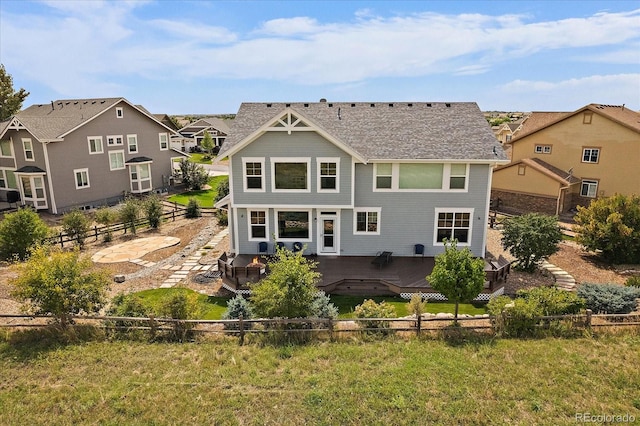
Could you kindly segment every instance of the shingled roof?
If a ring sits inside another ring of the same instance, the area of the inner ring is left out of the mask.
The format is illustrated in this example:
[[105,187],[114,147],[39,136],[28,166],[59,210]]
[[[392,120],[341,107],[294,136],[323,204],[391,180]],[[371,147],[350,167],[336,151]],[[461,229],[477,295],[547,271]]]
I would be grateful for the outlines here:
[[143,109],[137,107],[130,103],[124,98],[98,98],[96,99],[73,99],[53,101],[49,104],[35,104],[21,111],[6,122],[0,123],[0,135],[2,135],[14,118],[27,128],[36,138],[42,141],[59,140],[73,130],[91,120],[120,102],[124,102],[161,124],[158,120]]
[[504,162],[507,158],[476,103],[468,102],[447,103],[367,102],[319,102],[315,103],[243,103],[232,123],[230,135],[223,145],[219,158],[230,152],[236,151],[235,146],[245,144],[263,126],[290,111],[308,124],[322,131],[354,151],[367,161],[383,159],[480,160]]

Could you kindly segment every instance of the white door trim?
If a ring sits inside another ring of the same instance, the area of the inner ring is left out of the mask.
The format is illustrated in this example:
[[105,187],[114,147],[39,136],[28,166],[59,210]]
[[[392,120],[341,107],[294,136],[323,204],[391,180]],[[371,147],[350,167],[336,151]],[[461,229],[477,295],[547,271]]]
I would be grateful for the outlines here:
[[[340,255],[340,210],[332,211],[330,214],[326,213],[327,209],[317,209],[317,251],[318,255],[324,255],[335,256]],[[326,250],[324,246],[324,220],[333,220],[333,232],[334,230],[333,238],[334,246],[333,250]]]

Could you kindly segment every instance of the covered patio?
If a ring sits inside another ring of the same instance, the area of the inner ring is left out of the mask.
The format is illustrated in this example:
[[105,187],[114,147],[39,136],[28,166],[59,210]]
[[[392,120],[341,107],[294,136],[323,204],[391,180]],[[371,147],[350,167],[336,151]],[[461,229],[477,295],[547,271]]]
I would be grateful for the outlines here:
[[[386,295],[410,298],[412,293],[422,293],[424,297],[435,300],[446,300],[443,296],[431,288],[425,278],[430,274],[434,266],[434,257],[392,257],[390,262],[383,265],[371,263],[376,257],[346,256],[304,256],[317,263],[317,271],[322,275],[317,287],[329,294],[376,296]],[[225,253],[218,261],[218,268],[221,273],[224,287],[236,293],[249,293],[249,283],[258,281],[268,274],[268,268],[256,264],[255,260],[264,265],[268,263],[268,256],[260,255],[240,255],[228,259]],[[507,268],[499,269],[495,262],[485,261],[485,273],[486,279],[483,291],[477,300],[488,300],[491,295],[502,293],[508,274]]]

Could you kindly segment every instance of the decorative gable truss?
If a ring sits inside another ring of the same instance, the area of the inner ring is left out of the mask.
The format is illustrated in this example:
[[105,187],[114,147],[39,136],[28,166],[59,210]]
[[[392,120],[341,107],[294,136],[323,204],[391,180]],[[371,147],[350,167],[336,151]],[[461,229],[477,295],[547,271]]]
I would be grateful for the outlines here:
[[7,126],[6,130],[17,130],[15,131],[22,130],[27,130],[27,128],[20,122],[18,118],[14,117],[8,126]]
[[295,115],[290,111],[287,111],[286,114],[270,124],[265,130],[270,131],[286,131],[289,135],[293,131],[316,131],[316,129],[309,125],[304,121],[300,118]]

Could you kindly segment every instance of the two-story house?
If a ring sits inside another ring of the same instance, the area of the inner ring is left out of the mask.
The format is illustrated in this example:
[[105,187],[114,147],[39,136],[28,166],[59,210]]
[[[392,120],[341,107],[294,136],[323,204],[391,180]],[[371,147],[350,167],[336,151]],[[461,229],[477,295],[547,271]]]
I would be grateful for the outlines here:
[[172,146],[184,152],[189,152],[192,148],[201,146],[201,143],[204,138],[205,133],[209,133],[212,138],[214,146],[214,151],[218,151],[229,133],[229,126],[225,120],[217,117],[206,117],[189,124],[178,130],[179,135],[172,137]]
[[33,105],[0,124],[0,198],[6,201],[9,191],[19,191],[21,204],[58,214],[74,208],[89,209],[100,205],[117,203],[127,193],[141,194],[160,190],[169,187],[173,169],[172,160],[186,156],[170,148],[170,135],[174,132],[151,115],[122,98],[58,100],[48,104]]
[[522,129],[515,135],[511,143],[511,163],[497,168],[494,172],[492,188],[492,198],[499,209],[515,213],[537,212],[554,215],[558,215],[574,211],[577,205],[587,206],[593,199],[616,194],[640,194],[640,175],[637,170],[640,159],[640,113],[622,106],[590,104],[574,112],[533,112],[523,123]]
[[218,158],[228,157],[230,170],[230,195],[221,204],[228,205],[231,250],[237,255],[255,254],[266,244],[271,252],[276,241],[294,250],[299,244],[305,246],[305,253],[328,257],[374,256],[383,250],[399,257],[414,256],[416,243],[425,246],[424,254],[431,257],[443,252],[443,239],[457,239],[459,246],[466,246],[477,256],[484,258],[492,171],[496,165],[509,162],[476,103],[420,103],[403,102],[353,103],[320,101],[316,103],[242,103]]

